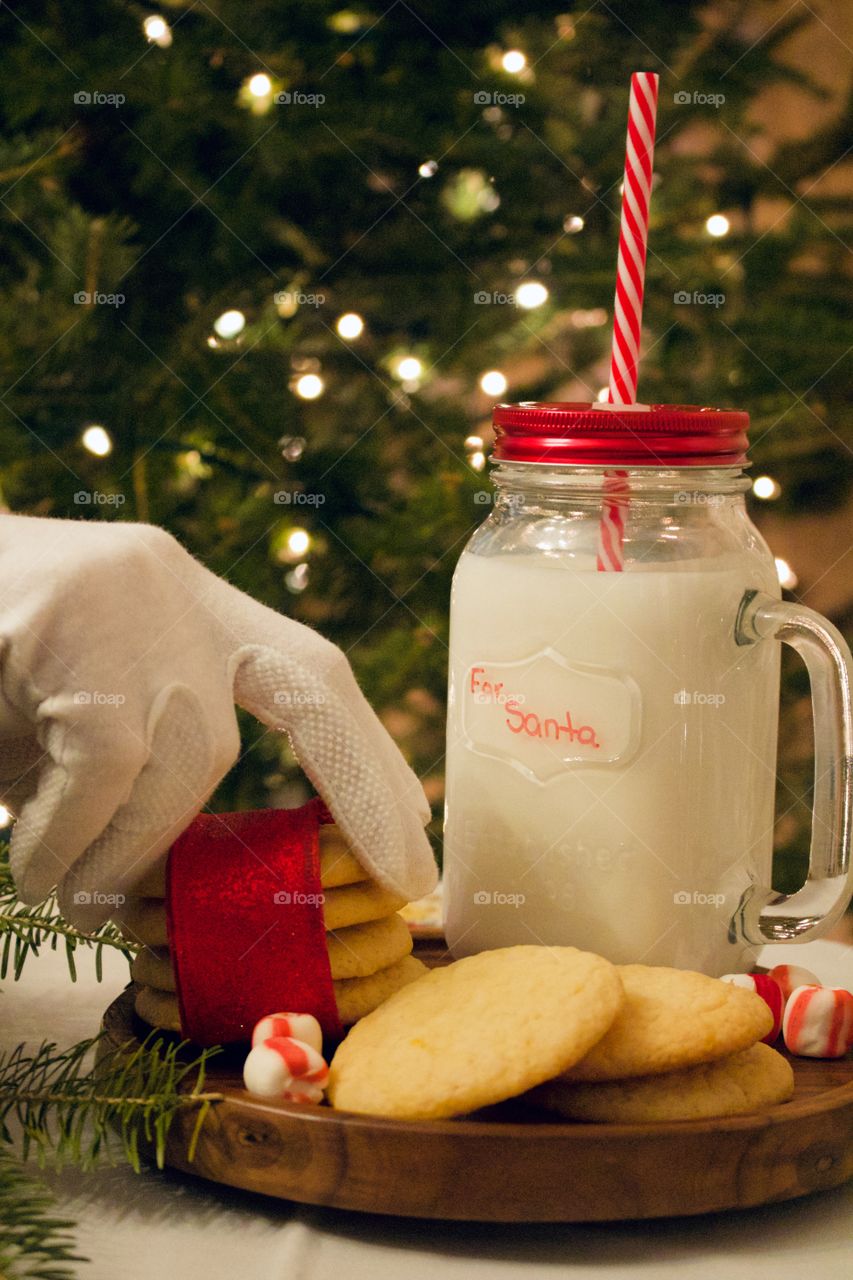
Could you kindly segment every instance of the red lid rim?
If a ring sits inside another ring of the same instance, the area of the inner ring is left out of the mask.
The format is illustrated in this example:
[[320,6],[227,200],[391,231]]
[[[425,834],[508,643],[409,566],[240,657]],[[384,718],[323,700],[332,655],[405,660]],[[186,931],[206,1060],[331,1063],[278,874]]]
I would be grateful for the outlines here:
[[743,411],[692,405],[607,406],[581,402],[524,402],[517,404],[496,404],[493,415],[496,436],[493,460],[508,462],[621,467],[743,466],[746,462],[748,414]]

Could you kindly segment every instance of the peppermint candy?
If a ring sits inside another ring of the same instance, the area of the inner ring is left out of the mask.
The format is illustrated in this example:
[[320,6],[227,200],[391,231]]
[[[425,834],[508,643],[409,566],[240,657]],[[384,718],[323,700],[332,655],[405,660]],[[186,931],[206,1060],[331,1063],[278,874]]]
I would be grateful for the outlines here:
[[786,1004],[783,1022],[783,1033],[785,1045],[790,1052],[800,1056],[819,1058],[841,1058],[853,1045],[853,995],[845,989],[810,984],[801,986],[793,990]]
[[312,1047],[319,1055],[323,1052],[322,1031],[318,1020],[311,1014],[289,1012],[271,1014],[261,1019],[254,1028],[251,1042],[254,1047],[273,1037],[287,1037],[298,1040]]
[[[330,1069],[315,1044],[322,1043],[319,1025],[311,1015],[270,1015],[259,1022],[253,1035],[253,1045],[244,1063],[243,1078],[246,1090],[255,1097],[301,1103],[318,1103],[322,1101]],[[313,1044],[289,1034],[263,1034],[284,1027],[298,1028],[312,1037]]]
[[782,1027],[785,1000],[781,986],[771,975],[757,974],[727,974],[722,977],[722,981],[754,991],[767,1004],[773,1016],[773,1026],[770,1032],[763,1038],[763,1042],[772,1045],[778,1037]]
[[786,1002],[796,988],[806,985],[821,986],[820,979],[810,971],[798,965],[780,964],[769,970],[769,976],[775,980],[782,989],[783,996]]

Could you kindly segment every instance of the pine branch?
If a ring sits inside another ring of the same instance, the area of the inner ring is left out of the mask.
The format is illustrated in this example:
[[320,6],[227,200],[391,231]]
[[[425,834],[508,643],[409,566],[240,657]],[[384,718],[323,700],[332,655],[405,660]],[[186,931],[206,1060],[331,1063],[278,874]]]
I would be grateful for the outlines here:
[[43,1186],[23,1172],[8,1153],[0,1151],[0,1275],[5,1280],[71,1280],[74,1273],[69,1264],[86,1260],[73,1252],[73,1243],[69,1234],[74,1223],[51,1216],[52,1198]]
[[112,1163],[117,1155],[122,1156],[139,1172],[141,1144],[152,1147],[157,1166],[163,1168],[167,1135],[176,1116],[189,1108],[198,1111],[189,1146],[189,1159],[193,1158],[200,1129],[210,1109],[224,1095],[204,1088],[206,1065],[219,1049],[206,1050],[189,1061],[182,1057],[187,1042],[169,1044],[155,1031],[141,1045],[127,1045],[103,1055],[89,1071],[91,1052],[104,1043],[102,1036],[81,1042],[67,1050],[58,1050],[56,1044],[46,1043],[29,1055],[22,1044],[0,1058],[0,1137],[8,1143],[19,1141],[22,1160],[34,1155],[41,1166],[49,1163],[59,1168],[68,1163],[89,1170],[102,1158]]
[[75,954],[81,946],[94,952],[96,976],[98,981],[102,980],[103,947],[118,949],[129,961],[139,948],[126,940],[114,924],[108,923],[93,932],[78,931],[61,918],[54,894],[35,907],[27,907],[19,902],[9,866],[8,843],[0,851],[0,979],[5,978],[10,970],[15,980],[19,979],[28,955],[37,956],[41,947],[48,943],[53,951],[63,944],[71,980],[76,981]]

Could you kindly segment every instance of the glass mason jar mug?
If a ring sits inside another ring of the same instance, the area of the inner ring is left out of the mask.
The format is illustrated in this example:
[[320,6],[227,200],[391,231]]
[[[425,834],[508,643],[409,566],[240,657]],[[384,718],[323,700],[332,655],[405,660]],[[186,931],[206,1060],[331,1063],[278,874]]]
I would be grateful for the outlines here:
[[[571,944],[621,962],[667,964],[716,974],[749,969],[761,944],[815,938],[839,918],[851,897],[851,655],[839,632],[812,610],[782,601],[773,557],[744,509],[747,414],[692,406],[602,406],[532,403],[497,406],[493,512],[470,539],[455,570],[451,604],[445,853],[446,934],[455,956],[517,943]],[[797,647],[810,670],[815,725],[815,784],[809,875],[802,890],[786,897],[771,888],[780,650],[778,639]]]

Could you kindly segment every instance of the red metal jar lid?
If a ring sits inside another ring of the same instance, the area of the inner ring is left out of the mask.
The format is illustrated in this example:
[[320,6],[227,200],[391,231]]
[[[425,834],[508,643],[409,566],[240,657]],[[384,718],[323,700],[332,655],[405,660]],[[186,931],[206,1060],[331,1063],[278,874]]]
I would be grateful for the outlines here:
[[727,467],[745,464],[749,418],[746,412],[690,405],[610,406],[580,402],[524,402],[497,405],[492,415],[496,438],[492,456],[494,461],[608,467]]

